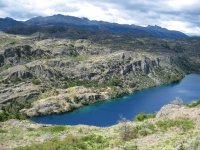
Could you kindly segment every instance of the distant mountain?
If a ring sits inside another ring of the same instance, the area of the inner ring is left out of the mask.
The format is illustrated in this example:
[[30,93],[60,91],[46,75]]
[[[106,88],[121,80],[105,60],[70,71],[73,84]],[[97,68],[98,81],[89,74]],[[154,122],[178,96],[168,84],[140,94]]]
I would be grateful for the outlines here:
[[[19,22],[12,19],[11,18],[7,19],[1,19],[5,21],[5,24],[3,21],[1,29],[0,30],[6,30],[13,31],[13,29],[10,30],[9,28],[12,28],[12,23],[14,27],[15,26],[22,27],[27,26],[30,28],[26,28],[26,30],[30,30],[33,31],[30,27],[36,27],[53,26],[76,28],[88,30],[107,31],[117,34],[127,34],[131,36],[138,37],[149,37],[170,38],[174,38],[172,39],[181,38],[187,38],[188,36],[181,32],[177,31],[172,31],[165,28],[162,28],[158,26],[151,26],[143,27],[135,25],[130,25],[122,24],[112,23],[101,21],[90,20],[86,18],[81,18],[70,16],[66,16],[58,14],[59,15],[55,15],[46,17],[36,17],[28,20],[24,22]],[[11,20],[8,24],[6,20]],[[17,32],[19,31],[15,31],[15,33]]]
[[161,27],[154,25],[156,26],[147,26],[146,29],[147,31],[156,36],[163,38],[181,38],[186,37],[184,38],[188,37],[183,33],[178,31],[169,30],[165,28],[161,28]]
[[3,30],[12,26],[20,26],[24,25],[24,23],[19,21],[13,20],[15,19],[10,18],[6,17],[8,18],[0,18],[0,30]]

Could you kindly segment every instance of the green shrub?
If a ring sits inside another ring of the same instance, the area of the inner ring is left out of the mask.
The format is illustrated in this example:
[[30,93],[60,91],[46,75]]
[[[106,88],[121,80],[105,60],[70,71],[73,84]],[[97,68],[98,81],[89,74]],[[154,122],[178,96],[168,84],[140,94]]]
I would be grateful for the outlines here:
[[134,126],[133,128],[133,132],[134,138],[140,137],[141,136],[145,136],[155,133],[157,131],[155,125],[151,123],[143,123],[145,124]]
[[123,85],[123,81],[120,77],[116,76],[114,76],[110,78],[102,83],[102,86],[118,86],[122,87]]
[[36,85],[40,85],[41,83],[42,82],[38,79],[34,79],[33,78],[32,83]]
[[7,112],[3,111],[4,112],[0,113],[0,122],[1,122],[11,119],[16,119],[23,120],[27,118],[25,115],[19,112],[13,113],[9,112],[5,111]]
[[136,121],[143,121],[150,118],[155,118],[156,114],[146,114],[143,112],[135,116],[133,120]]
[[2,107],[2,112],[0,114],[0,122],[5,121],[11,119],[16,119],[23,120],[27,118],[25,114],[21,113],[20,110],[24,108],[29,108],[31,104],[26,102],[27,103],[12,102],[14,103],[8,104]]
[[186,104],[187,106],[193,108],[191,107],[195,107],[200,106],[200,100],[193,102],[189,104]]
[[98,81],[94,80],[71,80],[73,81],[65,82],[62,86],[62,88],[66,88],[65,89],[76,86],[81,86],[90,87],[94,87],[98,86]]
[[0,128],[0,133],[6,133],[8,132]]

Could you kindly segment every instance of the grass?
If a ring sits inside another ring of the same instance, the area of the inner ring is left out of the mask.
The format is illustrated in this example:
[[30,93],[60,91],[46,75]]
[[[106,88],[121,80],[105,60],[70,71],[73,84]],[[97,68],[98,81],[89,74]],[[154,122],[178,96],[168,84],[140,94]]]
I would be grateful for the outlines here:
[[172,127],[176,127],[183,130],[184,132],[190,129],[194,128],[194,124],[193,121],[186,118],[178,118],[174,120],[169,120],[159,121],[155,124],[162,130],[160,131],[164,131],[164,132],[168,130],[168,129]]
[[67,130],[67,127],[63,126],[52,126],[48,127],[43,127],[39,129],[43,132],[57,133],[62,132]]
[[146,136],[157,132],[156,127],[154,124],[150,123],[144,123],[141,125],[137,125],[133,127],[133,131],[132,131],[133,133],[133,137],[136,138],[143,136]]
[[[128,140],[134,139],[147,136],[152,134],[159,133],[164,133],[168,132],[170,128],[174,127],[179,129],[184,132],[190,131],[189,130],[194,128],[194,124],[193,121],[186,118],[177,118],[173,120],[165,120],[154,122],[154,123],[147,121],[140,122],[136,124],[137,125],[131,127],[127,125],[126,124],[126,129],[122,128],[120,128],[120,131],[122,131],[120,135],[123,137],[125,135],[129,136],[128,137]],[[142,114],[143,115],[139,114],[139,116],[146,116]],[[151,115],[149,116],[153,116],[155,115]],[[142,121],[141,119],[140,121]],[[143,120],[143,117],[142,118]]]
[[143,112],[135,116],[133,120],[136,121],[143,121],[147,119],[154,118],[155,118],[156,114],[146,114]]
[[23,147],[16,148],[15,150],[39,150],[37,149],[46,150],[56,150],[60,149],[71,150],[102,150],[109,146],[109,139],[103,136],[92,134],[94,135],[89,135],[82,137],[75,136],[71,135],[69,135],[62,141],[60,141],[56,139],[42,143],[43,144],[36,144],[31,146]]

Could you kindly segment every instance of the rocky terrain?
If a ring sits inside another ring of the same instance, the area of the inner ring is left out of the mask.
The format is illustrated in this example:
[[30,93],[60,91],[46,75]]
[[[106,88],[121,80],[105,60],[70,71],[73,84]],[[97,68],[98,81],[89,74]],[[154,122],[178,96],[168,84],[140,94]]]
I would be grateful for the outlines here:
[[[150,38],[136,38],[125,36],[113,35],[103,38],[76,39],[53,37],[48,37],[41,33],[36,33],[30,36],[14,35],[1,32],[0,35],[0,108],[2,113],[6,114],[11,114],[21,113],[27,116],[34,116],[58,113],[71,111],[82,106],[117,97],[139,90],[155,86],[180,80],[187,74],[193,72],[198,73],[200,70],[200,47],[198,38],[177,40]],[[1,120],[6,120],[2,116],[9,116],[1,114]],[[10,118],[15,118],[12,114]]]
[[29,150],[42,149],[46,150],[53,149],[72,149],[91,150],[95,149],[116,150],[114,149],[123,150],[159,150],[163,149],[172,150],[196,150],[200,149],[200,106],[199,108],[200,101],[188,105],[178,104],[170,104],[162,107],[160,111],[155,115],[150,115],[140,114],[135,117],[134,121],[129,121],[122,119],[119,124],[109,127],[99,128],[101,127],[85,126],[81,125],[75,126],[55,126],[39,124],[34,123],[27,120],[21,121],[13,119],[0,123],[0,144],[2,150],[16,149],[17,150]]

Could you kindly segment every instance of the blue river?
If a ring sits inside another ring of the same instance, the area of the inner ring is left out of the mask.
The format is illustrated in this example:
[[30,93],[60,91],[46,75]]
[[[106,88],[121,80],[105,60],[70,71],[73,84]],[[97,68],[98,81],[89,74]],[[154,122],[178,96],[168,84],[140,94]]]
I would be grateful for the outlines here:
[[148,89],[142,90],[126,96],[119,98],[106,101],[88,106],[83,107],[72,112],[68,113],[35,117],[31,118],[32,121],[39,123],[47,124],[62,125],[76,125],[81,124],[99,126],[103,127],[112,125],[117,124],[121,117],[127,118],[128,120],[132,120],[134,116],[141,112],[150,113],[155,113],[160,110],[162,106],[171,102],[177,97],[181,98],[184,102],[188,102],[200,99],[200,75],[196,74],[189,74],[179,82]]

